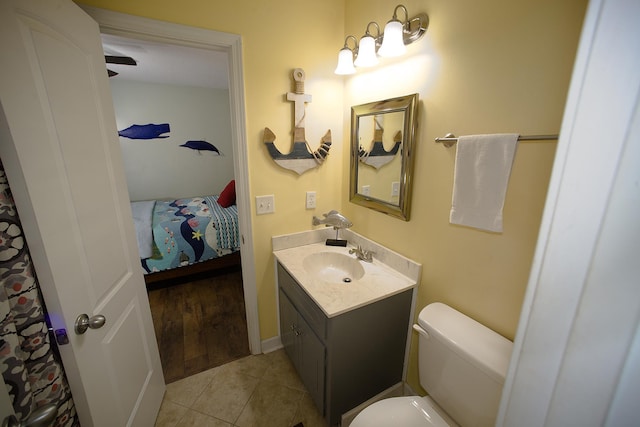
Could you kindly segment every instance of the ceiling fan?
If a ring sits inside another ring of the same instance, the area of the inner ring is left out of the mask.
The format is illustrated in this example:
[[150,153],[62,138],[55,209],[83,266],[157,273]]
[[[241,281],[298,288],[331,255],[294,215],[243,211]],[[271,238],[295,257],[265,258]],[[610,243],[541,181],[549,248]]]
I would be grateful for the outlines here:
[[[136,66],[137,62],[131,57],[125,56],[105,55],[105,62],[108,64],[114,64],[123,65]],[[109,77],[112,77],[117,75],[120,73],[107,69]]]

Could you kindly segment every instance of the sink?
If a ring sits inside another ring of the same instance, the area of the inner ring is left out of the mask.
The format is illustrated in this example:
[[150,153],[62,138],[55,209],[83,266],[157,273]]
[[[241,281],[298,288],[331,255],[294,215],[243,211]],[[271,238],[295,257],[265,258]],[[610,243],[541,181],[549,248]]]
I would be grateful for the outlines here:
[[353,257],[341,253],[333,252],[316,252],[306,256],[303,261],[303,267],[307,273],[327,282],[334,283],[348,283],[362,278],[365,272],[363,267],[359,261]]

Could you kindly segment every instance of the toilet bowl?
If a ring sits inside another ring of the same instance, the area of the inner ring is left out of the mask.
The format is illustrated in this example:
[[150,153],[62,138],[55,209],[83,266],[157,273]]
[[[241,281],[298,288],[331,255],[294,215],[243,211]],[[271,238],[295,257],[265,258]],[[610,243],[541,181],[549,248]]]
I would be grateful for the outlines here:
[[428,393],[426,397],[412,396],[383,399],[363,409],[353,420],[350,427],[376,427],[399,426],[408,427],[431,426],[494,427],[503,386],[513,346],[512,342],[463,314],[442,303],[433,303],[422,309],[414,329],[419,332],[418,369],[420,384]]
[[444,414],[439,413],[435,407],[435,403],[429,397],[410,396],[384,399],[369,406],[354,418],[350,426],[351,427],[393,426],[412,427],[457,427],[456,423]]

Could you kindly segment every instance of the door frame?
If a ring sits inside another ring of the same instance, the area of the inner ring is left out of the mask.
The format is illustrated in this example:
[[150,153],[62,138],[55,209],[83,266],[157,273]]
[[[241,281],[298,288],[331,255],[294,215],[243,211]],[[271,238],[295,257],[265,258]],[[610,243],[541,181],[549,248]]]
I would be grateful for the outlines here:
[[245,104],[241,36],[237,35],[150,19],[111,11],[79,4],[79,6],[99,24],[101,33],[158,42],[227,52],[229,68],[229,95],[231,111],[231,132],[233,141],[234,169],[240,230],[242,274],[249,347],[252,354],[262,353],[258,312],[257,291],[253,247],[246,130]]

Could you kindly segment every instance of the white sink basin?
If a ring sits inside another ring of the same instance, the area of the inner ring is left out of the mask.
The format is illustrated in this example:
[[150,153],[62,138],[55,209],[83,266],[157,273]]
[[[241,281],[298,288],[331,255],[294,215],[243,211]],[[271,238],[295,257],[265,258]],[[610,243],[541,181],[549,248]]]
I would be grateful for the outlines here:
[[[291,246],[273,251],[278,264],[282,265],[300,286],[318,305],[326,315],[330,318],[415,287],[418,282],[421,266],[412,261],[373,243],[366,242],[367,247],[379,254],[372,262],[358,261],[353,254],[348,253],[352,247],[339,247],[327,246],[324,241],[293,246],[287,235],[278,245],[286,241]],[[390,261],[403,268],[400,272],[381,260]]]
[[363,267],[359,261],[353,257],[340,253],[334,252],[316,252],[306,256],[303,261],[303,267],[308,274],[330,283],[349,283],[352,281],[361,279],[364,275],[365,271]]

